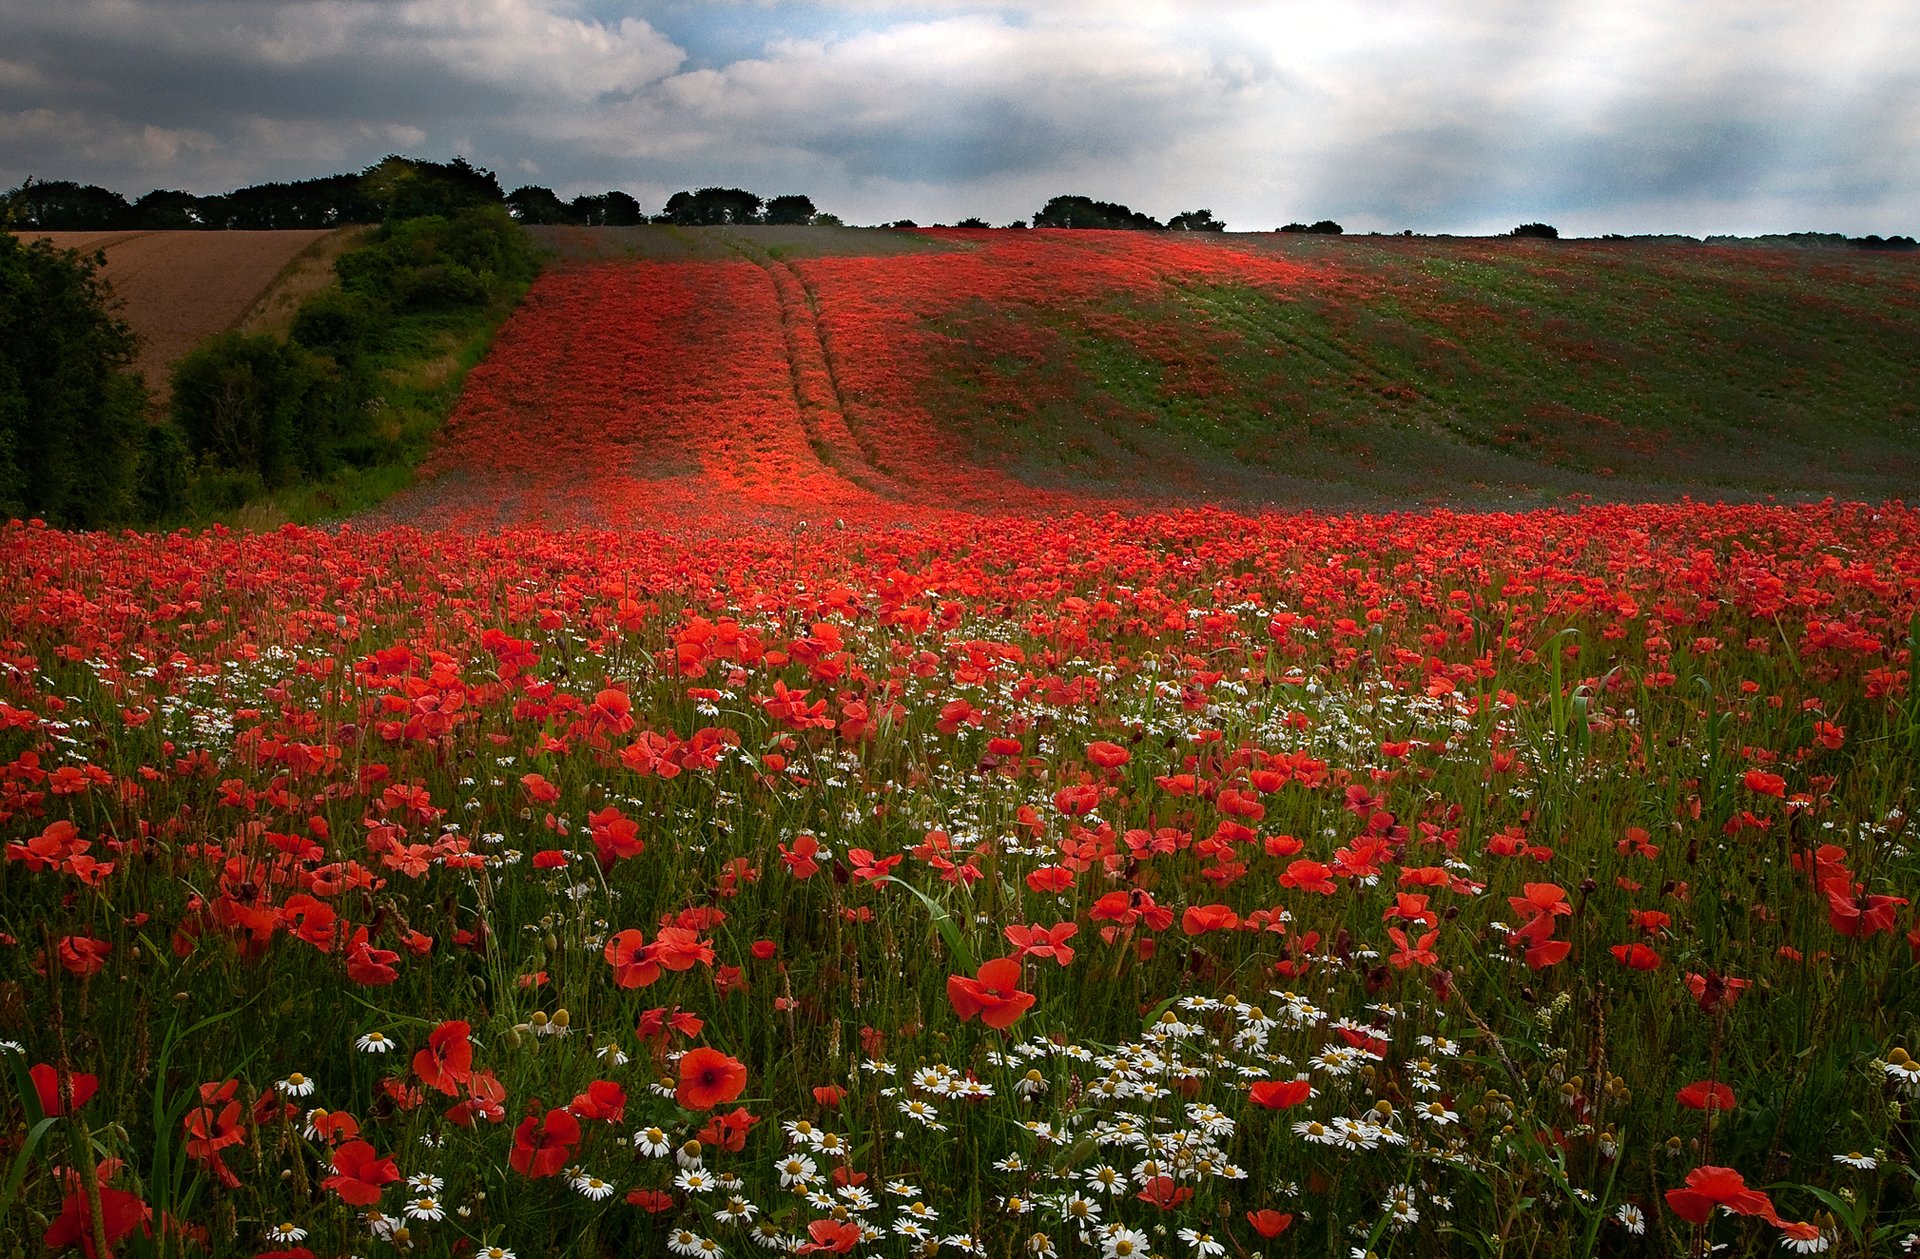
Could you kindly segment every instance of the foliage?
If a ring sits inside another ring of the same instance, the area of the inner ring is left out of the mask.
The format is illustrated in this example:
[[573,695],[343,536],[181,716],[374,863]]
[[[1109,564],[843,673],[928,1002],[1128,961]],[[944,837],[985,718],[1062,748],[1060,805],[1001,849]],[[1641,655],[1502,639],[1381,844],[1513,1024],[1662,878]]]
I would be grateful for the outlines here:
[[138,226],[141,218],[121,194],[96,186],[61,180],[38,180],[28,177],[21,186],[0,196],[0,220],[17,228],[90,231],[119,230]]
[[1559,234],[1556,228],[1548,224],[1535,222],[1523,224],[1514,228],[1510,233],[1512,237],[1546,239],[1550,240],[1558,238]]
[[324,476],[337,464],[339,444],[358,438],[364,429],[362,398],[355,396],[333,362],[296,345],[270,336],[230,332],[213,337],[178,361],[172,373],[172,419],[203,470],[254,475],[269,490]]
[[1168,223],[1169,230],[1225,231],[1225,223],[1215,217],[1209,209],[1199,209],[1175,215]]
[[763,200],[756,194],[737,188],[706,187],[698,190],[677,192],[668,199],[662,217],[664,221],[681,226],[713,226],[750,224],[762,221]]
[[817,212],[817,208],[811,198],[802,194],[786,194],[771,198],[765,203],[764,222],[770,225],[806,225],[812,222]]
[[646,222],[646,216],[635,199],[626,193],[615,190],[594,196],[581,196],[574,199],[570,206],[574,222],[589,226],[631,226]]
[[524,225],[535,226],[576,224],[578,220],[573,207],[563,201],[550,188],[534,185],[523,185],[506,194],[504,204],[516,221]]
[[133,333],[114,313],[111,294],[98,273],[101,259],[0,233],[0,518],[31,514],[68,527],[94,528],[124,519],[132,512],[143,443],[144,386],[129,368],[137,347]]
[[1034,227],[1148,230],[1160,230],[1163,225],[1149,216],[1132,210],[1126,206],[1075,195],[1063,195],[1052,198],[1032,219]]
[[1332,220],[1321,220],[1311,224],[1291,222],[1277,230],[1286,233],[1329,235],[1342,235],[1344,230],[1340,224]]

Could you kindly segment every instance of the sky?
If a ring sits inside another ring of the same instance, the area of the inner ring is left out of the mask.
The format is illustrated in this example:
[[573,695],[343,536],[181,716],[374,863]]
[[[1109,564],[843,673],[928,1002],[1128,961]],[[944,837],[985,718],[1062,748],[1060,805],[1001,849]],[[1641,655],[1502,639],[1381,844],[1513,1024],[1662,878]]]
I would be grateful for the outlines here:
[[504,187],[544,184],[566,197],[621,188],[655,211],[678,189],[717,185],[805,195],[850,223],[1023,219],[1061,192],[1123,203],[1160,218],[1205,207],[1239,231],[1331,218],[1353,231],[1494,234],[1525,222],[1551,222],[1565,235],[1826,232],[1920,235],[1920,0],[1053,0],[1049,3],[827,0],[0,0],[0,187],[34,177],[97,183],[133,197],[158,186],[203,193],[364,168],[390,152],[446,160],[458,154],[497,172]]

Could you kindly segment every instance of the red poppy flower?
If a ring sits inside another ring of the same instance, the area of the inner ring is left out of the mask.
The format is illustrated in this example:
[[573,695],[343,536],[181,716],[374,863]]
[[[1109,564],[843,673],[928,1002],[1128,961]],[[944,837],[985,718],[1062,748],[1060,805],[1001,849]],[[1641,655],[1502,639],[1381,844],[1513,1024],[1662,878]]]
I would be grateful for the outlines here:
[[679,1076],[676,1099],[685,1109],[705,1111],[736,1099],[744,1090],[748,1075],[745,1065],[732,1057],[714,1049],[702,1047],[688,1051],[680,1058],[678,1066]]
[[57,943],[57,950],[60,963],[69,972],[81,978],[90,977],[103,969],[112,950],[110,942],[81,935],[70,935],[61,938]]
[[581,1136],[579,1123],[567,1110],[557,1108],[549,1110],[543,1121],[528,1115],[517,1127],[514,1134],[514,1147],[509,1156],[510,1167],[532,1179],[555,1175],[565,1166]]
[[1748,1188],[1741,1173],[1731,1168],[1707,1165],[1689,1171],[1685,1188],[1667,1191],[1664,1195],[1670,1209],[1682,1218],[1696,1225],[1704,1224],[1717,1205],[1738,1214],[1759,1217],[1777,1225],[1779,1220],[1771,1201],[1764,1192]]
[[624,1089],[615,1081],[597,1080],[590,1083],[586,1092],[576,1095],[569,1104],[569,1112],[582,1119],[596,1119],[611,1123],[618,1122],[623,1118],[627,1099]]
[[1003,929],[1005,938],[1016,948],[1016,957],[1031,956],[1056,960],[1063,967],[1071,963],[1075,955],[1075,948],[1065,943],[1079,931],[1078,923],[1066,922],[1048,928],[1037,924],[1008,926]]
[[946,985],[950,1003],[963,1022],[978,1016],[989,1027],[1004,1030],[1019,1018],[1036,1000],[1035,995],[1018,990],[1022,967],[1017,957],[1005,957],[986,962],[978,970],[975,977],[950,976]]
[[614,981],[619,988],[628,989],[651,985],[660,978],[661,968],[646,945],[644,933],[636,929],[624,929],[609,939],[603,950],[604,957],[614,969]]
[[1228,906],[1219,904],[1188,906],[1183,913],[1181,923],[1182,931],[1189,936],[1194,936],[1222,930],[1232,930],[1238,927],[1240,919],[1237,913]]
[[93,1074],[66,1072],[64,1079],[52,1064],[35,1064],[29,1071],[44,1116],[58,1116],[70,1113],[61,1093],[70,1092],[71,1105],[75,1108],[86,1103],[97,1091],[99,1079]]
[[333,1191],[347,1204],[357,1206],[371,1205],[379,1200],[384,1186],[400,1179],[400,1174],[392,1157],[379,1157],[372,1146],[365,1141],[353,1140],[335,1149],[332,1164],[336,1172],[322,1181],[322,1187]]
[[697,1135],[701,1143],[736,1153],[742,1151],[746,1140],[753,1126],[759,1122],[759,1117],[753,1115],[744,1108],[736,1108],[724,1114],[715,1114]]
[[638,1188],[627,1192],[624,1200],[628,1203],[642,1208],[650,1213],[658,1214],[674,1210],[677,1204],[673,1196],[669,1193],[655,1189],[642,1189]]
[[1263,1238],[1271,1239],[1283,1232],[1290,1226],[1294,1218],[1291,1213],[1283,1213],[1268,1209],[1246,1212],[1248,1221]]
[[1695,1082],[1684,1087],[1676,1092],[1676,1100],[1685,1107],[1698,1110],[1730,1111],[1735,1107],[1735,1093],[1728,1085],[1709,1080]]
[[1163,1211],[1175,1209],[1192,1199],[1194,1191],[1191,1187],[1178,1184],[1171,1175],[1161,1175],[1150,1178],[1134,1197],[1151,1204]]
[[1660,954],[1649,946],[1638,943],[1611,946],[1610,953],[1624,965],[1637,970],[1650,970],[1658,968],[1662,961]]
[[796,1253],[805,1254],[828,1252],[842,1254],[849,1252],[861,1240],[862,1231],[859,1225],[849,1222],[841,1222],[828,1219],[817,1219],[809,1223],[808,1230],[811,1240],[799,1246]]
[[1126,747],[1105,741],[1095,741],[1087,745],[1086,754],[1089,761],[1103,769],[1117,768],[1128,763],[1131,758],[1130,752]]
[[1253,1083],[1249,1090],[1249,1098],[1254,1104],[1271,1109],[1289,1108],[1305,1101],[1312,1095],[1310,1082],[1304,1079],[1291,1081],[1261,1081]]
[[424,1084],[450,1096],[456,1093],[458,1085],[466,1083],[471,1077],[473,1050],[469,1039],[470,1025],[461,1019],[442,1022],[430,1035],[428,1046],[415,1054],[411,1065]]
[[59,1215],[43,1236],[43,1244],[56,1251],[79,1243],[87,1259],[111,1259],[111,1247],[138,1230],[151,1233],[152,1208],[133,1193],[103,1185],[98,1187],[100,1203],[100,1230],[109,1249],[104,1256],[96,1252],[95,1228],[87,1194],[77,1186],[64,1197]]

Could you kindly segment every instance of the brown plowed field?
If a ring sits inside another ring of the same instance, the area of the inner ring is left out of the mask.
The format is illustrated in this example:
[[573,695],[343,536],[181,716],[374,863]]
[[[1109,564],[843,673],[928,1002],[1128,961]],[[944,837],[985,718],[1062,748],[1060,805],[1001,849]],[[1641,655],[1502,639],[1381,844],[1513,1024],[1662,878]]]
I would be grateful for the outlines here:
[[121,314],[142,339],[137,365],[157,399],[166,393],[168,372],[173,363],[204,338],[242,325],[256,309],[268,304],[282,277],[303,270],[294,263],[324,250],[335,229],[266,231],[140,231],[39,233],[58,247],[105,251],[104,276],[124,303]]

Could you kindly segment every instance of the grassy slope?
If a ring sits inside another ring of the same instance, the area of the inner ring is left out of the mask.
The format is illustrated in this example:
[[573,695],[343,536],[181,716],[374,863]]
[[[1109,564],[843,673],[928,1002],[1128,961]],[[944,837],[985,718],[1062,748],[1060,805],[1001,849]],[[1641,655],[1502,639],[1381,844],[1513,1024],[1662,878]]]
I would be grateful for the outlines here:
[[1600,498],[1835,494],[1871,498],[1910,495],[1920,483],[1920,419],[1910,347],[1920,343],[1920,257],[1829,249],[1795,251],[1624,243],[1238,237],[1221,246],[1281,251],[1335,270],[1332,284],[1289,295],[1170,277],[1161,295],[1082,306],[965,305],[945,321],[937,412],[971,433],[981,453],[1041,482],[1183,483],[1226,496],[1359,502],[1538,500],[1586,492]]

